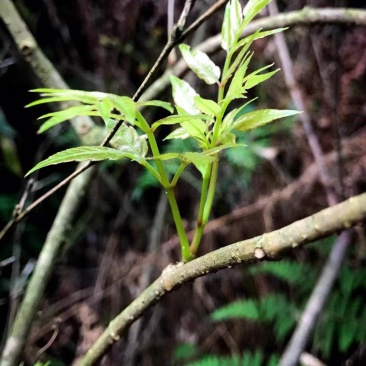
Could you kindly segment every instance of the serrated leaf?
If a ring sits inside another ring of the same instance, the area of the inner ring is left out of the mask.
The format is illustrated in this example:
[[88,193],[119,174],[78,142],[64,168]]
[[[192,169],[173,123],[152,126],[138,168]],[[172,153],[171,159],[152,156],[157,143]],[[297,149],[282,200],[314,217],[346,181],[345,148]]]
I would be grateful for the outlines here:
[[279,71],[279,69],[278,69],[271,72],[266,73],[257,75],[248,75],[248,77],[246,79],[244,86],[245,89],[249,89],[263,82],[271,77]]
[[160,107],[165,109],[172,113],[174,112],[174,108],[172,107],[171,103],[161,101],[157,100],[150,100],[152,101],[141,102],[137,102],[135,103],[137,107],[142,106],[151,106]]
[[136,123],[135,122],[136,116],[136,106],[134,101],[130,98],[126,96],[118,97],[120,96],[114,96],[111,100],[116,109],[122,114],[124,115],[126,121],[130,122],[132,124]]
[[[145,135],[139,135],[134,128],[123,123],[114,136],[110,142],[111,146],[121,151],[128,151],[144,159],[148,151],[148,147]],[[106,121],[106,126],[108,131],[111,131],[115,125],[115,121],[110,119]]]
[[[194,115],[199,114],[199,110],[195,106],[194,101],[194,97],[198,95],[194,89],[186,82],[172,75],[171,74],[170,79],[172,85],[173,93],[173,98],[176,105],[184,110],[186,115],[188,113]],[[178,112],[180,115],[179,111]]]
[[225,10],[224,19],[221,32],[222,40],[221,45],[224,50],[229,51],[235,41],[235,37],[238,30],[242,21],[242,11],[240,3],[238,0],[231,0],[226,6]]
[[68,97],[48,97],[50,98],[45,98],[39,99],[33,102],[26,105],[25,108],[27,108],[42,104],[56,102],[61,102],[70,101],[70,98]]
[[68,100],[73,101],[78,101],[87,104],[96,104],[100,100],[101,100],[114,95],[95,91],[93,92],[65,89],[58,89],[40,88],[38,89],[31,90],[31,92],[36,92],[41,93],[42,96],[48,98],[59,98],[59,101],[64,101]]
[[221,72],[219,67],[202,51],[196,50],[191,51],[189,46],[185,44],[180,44],[179,47],[182,53],[184,59],[189,67],[199,78],[203,80],[210,85],[218,82],[220,77]]
[[89,161],[118,160],[127,157],[137,160],[135,156],[129,153],[110,148],[97,146],[83,146],[81,147],[71,148],[55,154],[44,160],[39,163],[28,172],[26,176],[39,169],[47,166],[52,165],[68,162],[79,161],[77,162],[85,161]]
[[95,112],[95,107],[92,105],[77,105],[79,106],[74,106],[67,109],[55,112],[49,113],[38,118],[41,119],[51,117],[47,121],[42,124],[37,132],[40,133],[44,132],[50,128],[58,124],[73,118],[77,116],[84,115],[96,115],[90,112]]
[[294,115],[301,113],[302,112],[291,110],[286,110],[266,109],[263,110],[253,111],[240,116],[233,125],[233,129],[234,128],[240,131],[246,131],[260,127],[278,119]]
[[215,102],[213,100],[205,99],[199,96],[195,96],[194,98],[195,106],[203,113],[210,116],[214,116],[218,115],[221,109],[221,107]]

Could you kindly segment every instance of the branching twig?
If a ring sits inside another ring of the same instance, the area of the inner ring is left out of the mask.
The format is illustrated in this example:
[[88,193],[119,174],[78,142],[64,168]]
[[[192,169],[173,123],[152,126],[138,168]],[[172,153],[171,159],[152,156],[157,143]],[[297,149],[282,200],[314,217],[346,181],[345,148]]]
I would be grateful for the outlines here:
[[250,239],[235,243],[202,256],[185,264],[170,265],[163,271],[161,276],[155,281],[137,298],[111,322],[106,330],[91,348],[80,362],[79,366],[93,365],[102,357],[112,344],[119,340],[123,331],[144,314],[146,310],[159,301],[161,297],[189,281],[220,269],[237,265],[241,263],[276,258],[284,251],[306,244],[335,232],[345,229],[366,218],[366,193],[364,193],[298,221],[279,230]]

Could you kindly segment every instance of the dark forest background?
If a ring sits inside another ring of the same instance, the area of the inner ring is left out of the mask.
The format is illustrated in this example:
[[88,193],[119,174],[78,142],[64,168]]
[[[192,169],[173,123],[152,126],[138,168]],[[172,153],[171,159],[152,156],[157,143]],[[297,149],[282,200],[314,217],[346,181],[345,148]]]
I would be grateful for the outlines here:
[[[156,278],[167,264],[179,260],[179,250],[170,213],[165,213],[162,243],[157,247],[149,247],[149,238],[157,211],[165,210],[160,188],[136,163],[102,163],[90,188],[70,237],[50,282],[24,351],[24,364],[33,365],[38,359],[51,365],[71,365],[89,348],[111,320],[141,292],[145,284]],[[234,362],[232,357],[253,357],[247,365],[274,364],[284,348],[309,296],[335,238],[331,237],[304,249],[296,249],[281,261],[224,270],[197,280],[163,299],[110,352],[107,365],[152,365],[221,364]],[[167,39],[167,1],[138,0],[78,1],[35,0],[13,1],[44,52],[70,86],[75,89],[103,91],[132,96],[156,59]],[[301,124],[294,118],[237,137],[249,147],[225,153],[220,169],[218,188],[212,217],[214,221],[204,238],[201,253],[281,227],[326,207],[327,203]],[[332,185],[346,197],[366,191],[366,31],[364,27],[341,25],[292,26],[285,34],[294,64],[295,74],[331,171]],[[77,136],[67,124],[38,136],[38,117],[50,111],[47,106],[23,108],[38,97],[27,91],[41,86],[28,65],[19,54],[5,27],[0,23],[0,227],[4,226],[9,219],[26,186],[24,175],[35,163],[56,152],[79,144]],[[364,305],[366,290],[366,240],[364,232],[360,227],[343,265],[338,280],[306,350],[328,365],[366,365],[366,313]],[[61,190],[35,210],[0,244],[0,262],[13,257],[20,248],[20,277],[12,279],[12,265],[3,264],[0,268],[0,341],[2,345],[10,322],[14,315],[10,310],[19,300],[65,192]],[[256,108],[295,108],[280,71],[271,79],[253,91]],[[199,181],[195,171],[188,170],[177,189],[178,203],[187,228],[194,228],[199,195]],[[37,175],[29,201],[42,194],[74,170],[72,163],[42,169]],[[290,0],[278,2],[281,11],[292,11],[306,6],[366,8],[365,1]],[[274,41],[271,37],[254,42],[253,69],[273,62],[280,66]],[[223,11],[219,11],[185,42],[194,46],[220,32]],[[206,98],[214,97],[210,90],[188,73],[184,76]],[[197,1],[189,20],[195,19],[211,5],[212,1]],[[184,149],[189,142],[169,143],[166,149]],[[150,121],[163,117],[162,111],[152,110],[148,116]],[[212,55],[218,65],[224,60],[223,52]],[[158,97],[163,100],[171,100],[171,88]],[[55,333],[57,328],[57,334],[50,347],[39,353]],[[175,14],[180,13],[184,1],[176,1]],[[17,285],[16,296],[9,296],[10,288]],[[174,54],[163,69],[174,63]],[[342,146],[341,155],[336,155],[339,142]]]

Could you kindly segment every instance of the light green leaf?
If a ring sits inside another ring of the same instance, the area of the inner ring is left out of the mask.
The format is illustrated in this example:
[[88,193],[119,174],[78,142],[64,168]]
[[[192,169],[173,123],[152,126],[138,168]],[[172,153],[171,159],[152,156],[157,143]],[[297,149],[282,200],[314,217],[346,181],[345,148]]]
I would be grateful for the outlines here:
[[244,60],[244,61],[234,75],[234,76],[230,84],[227,94],[227,98],[233,99],[242,98],[243,98],[245,93],[245,89],[242,84],[248,67],[248,65],[254,53],[250,53]]
[[204,151],[203,154],[206,155],[214,155],[226,149],[236,147],[242,147],[247,146],[243,144],[231,143],[226,143]]
[[194,97],[198,95],[192,87],[186,82],[172,75],[171,74],[170,79],[172,85],[173,93],[173,98],[176,105],[181,108],[187,113],[194,115],[199,114],[199,110],[195,106],[194,101]]
[[39,99],[33,102],[26,105],[25,108],[31,107],[42,104],[56,102],[61,102],[70,101],[70,98],[68,97],[48,97],[50,98],[45,98]]
[[110,148],[97,146],[83,146],[81,147],[71,148],[55,154],[44,160],[39,163],[26,174],[26,176],[39,169],[47,166],[61,163],[77,161],[79,162],[84,161],[89,161],[118,160],[127,157],[138,160],[134,155],[129,153]]
[[154,157],[153,159],[155,160],[159,160],[163,161],[168,160],[180,158],[181,154],[179,153],[165,153]]
[[203,177],[205,176],[207,171],[210,167],[211,161],[212,163],[215,159],[214,157],[195,152],[187,152],[183,154],[183,157],[182,161],[185,162],[193,163],[198,170],[199,170]]
[[[145,157],[148,151],[148,147],[145,135],[139,135],[133,127],[123,123],[114,136],[111,140],[110,143],[113,147],[119,150],[131,153],[141,158]],[[109,133],[114,127],[116,123],[110,119],[106,121],[106,126]]]
[[70,100],[71,101],[78,101],[87,104],[96,104],[97,101],[105,99],[114,95],[95,91],[93,92],[65,89],[58,89],[40,88],[38,89],[31,90],[31,92],[36,92],[41,93],[42,96],[48,98],[59,98],[60,101]]
[[201,117],[203,118],[208,116],[200,115],[194,115],[196,116],[188,115],[173,115],[164,118],[157,121],[152,124],[152,130],[155,131],[157,127],[161,126],[162,125],[172,125],[183,122],[188,120],[197,121]]
[[241,30],[245,28],[245,27],[264,7],[268,5],[268,3],[272,0],[249,0],[243,10],[244,20],[241,26]]
[[161,101],[157,100],[150,100],[152,101],[141,102],[137,102],[135,103],[137,107],[142,106],[151,106],[160,107],[165,109],[172,113],[174,112],[174,108],[172,107],[171,103]]
[[219,67],[213,63],[213,61],[209,58],[207,54],[203,53],[202,51],[196,50],[191,51],[189,46],[185,44],[180,44],[179,47],[182,53],[184,59],[190,68],[199,78],[203,80],[210,85],[218,82],[220,77],[221,72]]
[[181,123],[182,128],[186,130],[186,131],[190,136],[194,138],[198,138],[202,140],[205,140],[205,135],[206,125],[203,121],[196,119],[198,120],[189,120]]
[[195,96],[194,98],[195,106],[203,113],[210,116],[214,116],[218,115],[221,109],[221,108],[215,101],[207,99],[205,99],[199,96]]
[[250,74],[246,79],[244,86],[245,89],[249,89],[263,82],[271,77],[279,71],[279,69],[278,69],[271,72],[266,73],[257,75],[255,74]]
[[77,105],[79,106],[74,106],[67,109],[55,112],[49,113],[38,118],[41,119],[51,117],[47,121],[42,124],[37,132],[41,133],[58,124],[80,115],[95,115],[95,106],[91,105]]
[[234,120],[234,118],[237,113],[238,109],[234,109],[228,113],[224,118],[223,122],[221,126],[220,132],[222,133],[230,128]]
[[239,28],[242,21],[242,11],[240,3],[238,0],[232,0],[226,5],[224,19],[221,32],[222,38],[222,42],[221,44],[222,48],[228,52],[233,45],[235,38],[237,32]]
[[232,133],[228,132],[226,132],[220,136],[220,143],[224,145],[231,144],[229,145],[234,145],[236,141],[236,135]]
[[302,112],[291,110],[285,110],[267,109],[263,109],[265,110],[260,110],[247,113],[242,115],[237,119],[233,125],[233,129],[234,128],[241,131],[247,131],[267,124],[275,120],[286,117],[294,115],[301,113]]
[[126,96],[114,96],[111,100],[113,104],[120,113],[124,115],[125,119],[132,124],[136,123],[135,122],[136,116],[136,106],[134,101],[130,98]]
[[111,111],[114,109],[113,104],[110,99],[105,99],[103,100],[98,102],[97,105],[98,109],[103,120],[105,121],[111,118]]
[[169,135],[164,138],[164,140],[175,139],[185,139],[191,136],[186,132],[186,130],[181,127],[180,127],[171,132]]
[[271,35],[281,32],[289,28],[277,28],[277,29],[266,31],[261,31],[261,29],[259,29],[254,33],[241,39],[235,46],[231,51],[232,54],[236,52],[242,47],[246,44],[246,47],[250,47],[250,46],[255,40],[264,38]]

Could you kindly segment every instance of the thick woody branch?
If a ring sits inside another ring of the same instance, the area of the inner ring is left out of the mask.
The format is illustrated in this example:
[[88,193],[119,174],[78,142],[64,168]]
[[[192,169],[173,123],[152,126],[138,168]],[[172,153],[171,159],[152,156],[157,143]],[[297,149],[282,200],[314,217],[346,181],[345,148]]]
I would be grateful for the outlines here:
[[366,218],[366,192],[334,206],[323,210],[311,216],[296,222],[281,229],[250,239],[238,242],[212,252],[185,264],[170,265],[163,271],[161,276],[154,282],[136,299],[110,323],[108,327],[80,362],[79,366],[93,365],[104,355],[112,344],[119,340],[123,332],[148,309],[168,293],[189,281],[224,268],[231,267],[242,263],[277,258],[283,252],[306,244],[331,234],[348,228]]

